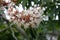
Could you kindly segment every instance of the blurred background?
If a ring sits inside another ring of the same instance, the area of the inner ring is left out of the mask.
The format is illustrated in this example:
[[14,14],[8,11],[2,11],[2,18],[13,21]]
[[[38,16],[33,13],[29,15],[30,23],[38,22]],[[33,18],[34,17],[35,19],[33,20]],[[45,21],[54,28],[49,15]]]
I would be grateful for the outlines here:
[[[12,22],[10,22],[4,18],[3,19],[3,15],[2,17],[3,10],[1,10],[1,7],[0,10],[0,40],[60,40],[60,0],[10,0],[13,1],[17,6],[20,2],[25,10],[26,7],[28,10],[29,7],[33,7],[33,5],[41,6],[43,8],[44,12],[42,16],[43,16],[43,19],[39,25],[39,27],[37,28],[32,28],[24,29],[22,25],[22,28],[18,28],[16,24],[12,24]],[[4,3],[3,0],[0,0],[0,7],[2,6],[4,6],[2,4]],[[3,4],[5,5],[7,4]]]

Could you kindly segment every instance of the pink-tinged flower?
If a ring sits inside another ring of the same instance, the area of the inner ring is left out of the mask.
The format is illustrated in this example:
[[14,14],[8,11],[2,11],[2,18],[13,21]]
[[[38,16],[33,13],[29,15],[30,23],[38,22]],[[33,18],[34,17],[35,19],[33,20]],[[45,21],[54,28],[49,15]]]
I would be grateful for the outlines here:
[[8,6],[6,5],[10,4],[11,0],[3,0],[1,4],[4,6]]
[[42,7],[30,7],[29,9],[25,10],[23,8],[21,4],[18,5],[20,6],[16,6],[15,4],[15,9],[13,6],[9,6],[7,10],[5,7],[4,11],[5,10],[4,12],[7,20],[9,20],[11,22],[15,23],[19,26],[24,25],[24,28],[30,28],[28,27],[37,28],[40,23],[42,20],[43,9],[40,8]]

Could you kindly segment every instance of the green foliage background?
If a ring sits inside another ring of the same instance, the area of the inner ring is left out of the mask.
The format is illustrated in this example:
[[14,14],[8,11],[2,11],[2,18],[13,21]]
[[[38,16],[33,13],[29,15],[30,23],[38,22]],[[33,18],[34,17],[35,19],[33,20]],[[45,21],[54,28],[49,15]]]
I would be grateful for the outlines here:
[[[43,15],[45,15],[49,17],[49,20],[47,21],[42,20],[44,21],[42,21],[37,29],[30,28],[28,29],[20,28],[24,30],[22,32],[19,28],[18,29],[16,24],[10,25],[13,24],[9,22],[0,15],[0,40],[15,40],[15,39],[12,35],[14,31],[14,34],[18,40],[47,40],[45,36],[47,34],[54,34],[52,35],[56,34],[54,35],[59,35],[58,40],[60,40],[60,5],[57,4],[60,3],[60,0],[53,0],[53,3],[52,0],[39,0],[41,1],[36,0],[18,0],[17,4],[21,3],[21,1],[23,1],[22,5],[23,5],[24,8],[26,6],[28,9],[31,5],[32,7],[31,2],[32,1],[36,3],[34,4],[38,4],[42,7],[47,7],[46,10],[45,10]],[[56,19],[56,15],[58,15],[59,20],[53,20],[54,16]],[[4,11],[0,10],[0,14]],[[5,30],[5,28],[7,28],[8,26],[8,29]],[[28,2],[29,5],[27,5]],[[58,8],[55,7],[58,6]],[[55,16],[52,15],[55,14]],[[7,23],[4,23],[5,22]],[[11,26],[11,27],[10,28],[10,26]],[[12,30],[13,30],[13,31],[12,32]]]

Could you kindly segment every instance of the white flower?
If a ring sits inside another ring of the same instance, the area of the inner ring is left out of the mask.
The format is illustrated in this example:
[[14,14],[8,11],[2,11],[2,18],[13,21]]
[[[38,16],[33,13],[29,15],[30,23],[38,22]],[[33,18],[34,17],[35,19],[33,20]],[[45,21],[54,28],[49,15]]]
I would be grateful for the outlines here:
[[6,3],[10,3],[12,1],[10,0],[2,0],[6,2]]
[[24,28],[30,28],[28,27],[36,28],[37,28],[37,27],[40,23],[42,20],[43,9],[40,8],[42,7],[36,7],[38,6],[32,7],[30,7],[30,8],[26,10],[27,9],[23,9],[22,5],[20,3],[19,6],[17,6],[15,5],[16,8],[15,9],[12,5],[9,7],[8,7],[7,11],[6,8],[4,12],[7,20],[11,20],[12,22],[17,24],[17,25],[21,26],[22,23],[24,26]]
[[32,0],[31,5],[34,6],[34,2]]
[[23,10],[23,8],[21,4],[19,4],[19,12],[22,12]]
[[5,16],[7,20],[10,20],[10,16],[8,14],[7,9],[4,9]]

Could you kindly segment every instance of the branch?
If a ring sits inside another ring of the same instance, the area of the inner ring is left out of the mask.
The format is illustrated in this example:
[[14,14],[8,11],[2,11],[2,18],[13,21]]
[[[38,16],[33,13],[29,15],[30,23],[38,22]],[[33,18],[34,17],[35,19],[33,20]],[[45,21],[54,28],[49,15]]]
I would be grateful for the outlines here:
[[12,33],[13,38],[16,40],[18,40],[14,33],[14,32],[11,26],[14,24],[11,24],[10,27],[10,29]]
[[25,37],[28,39],[28,37],[25,31],[21,28],[20,29],[18,25],[16,28],[18,31],[19,32]]

